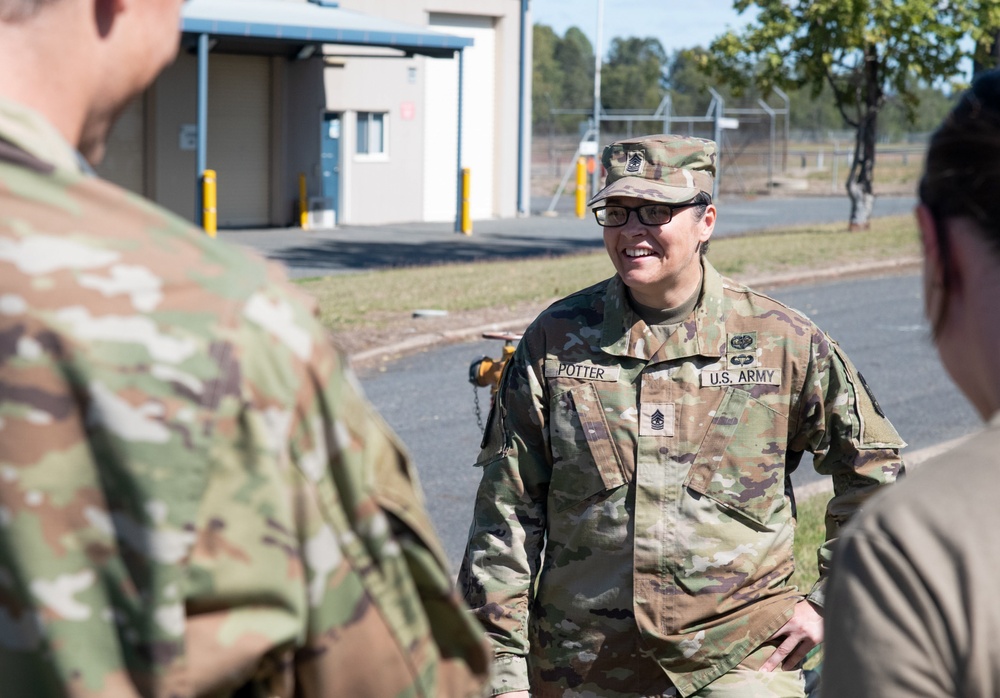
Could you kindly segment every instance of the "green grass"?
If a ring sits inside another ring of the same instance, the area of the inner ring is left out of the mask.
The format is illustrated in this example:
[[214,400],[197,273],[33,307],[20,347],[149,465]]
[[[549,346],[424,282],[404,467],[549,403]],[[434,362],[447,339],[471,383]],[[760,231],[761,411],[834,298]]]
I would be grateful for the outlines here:
[[[559,257],[443,265],[384,270],[301,281],[302,288],[318,298],[322,323],[335,332],[366,327],[387,327],[409,316],[414,309],[429,308],[456,311],[511,307],[528,303],[540,303],[566,295],[610,276],[614,270],[604,251]],[[754,275],[804,269],[816,269],[850,263],[918,255],[918,243],[911,215],[873,219],[871,231],[847,234],[844,224],[819,225],[767,232],[744,237],[713,240],[708,257],[722,273],[741,279]]]
[[[825,513],[830,495],[817,495],[797,502],[797,525],[794,544],[794,553],[796,568],[790,581],[803,593],[807,593],[819,577],[818,571],[817,550],[826,538]],[[813,669],[822,662],[822,646],[820,646],[804,665],[808,669]]]
[[819,576],[818,571],[817,550],[826,539],[825,516],[826,507],[830,497],[827,495],[816,495],[797,503],[798,518],[794,544],[794,553],[796,568],[791,581],[802,593],[808,593]]

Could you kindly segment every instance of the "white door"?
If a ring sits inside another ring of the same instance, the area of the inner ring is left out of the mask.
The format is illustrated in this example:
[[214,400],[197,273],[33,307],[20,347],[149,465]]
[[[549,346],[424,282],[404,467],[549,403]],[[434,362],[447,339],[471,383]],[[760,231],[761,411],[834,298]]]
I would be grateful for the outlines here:
[[[470,213],[474,219],[494,217],[494,164],[496,96],[496,32],[493,18],[483,17],[432,14],[429,25],[433,29],[474,40],[474,45],[464,50],[463,85],[463,102],[462,165],[471,169]],[[424,218],[429,221],[455,220],[456,215],[458,184],[457,161],[458,55],[453,59],[425,59],[426,106],[424,175],[425,179]]]
[[271,85],[270,59],[266,57],[217,54],[212,54],[209,61],[209,113],[207,151],[207,168],[216,170],[218,186],[218,222],[221,227],[240,227],[267,226],[270,221],[270,149],[271,115],[270,103]]

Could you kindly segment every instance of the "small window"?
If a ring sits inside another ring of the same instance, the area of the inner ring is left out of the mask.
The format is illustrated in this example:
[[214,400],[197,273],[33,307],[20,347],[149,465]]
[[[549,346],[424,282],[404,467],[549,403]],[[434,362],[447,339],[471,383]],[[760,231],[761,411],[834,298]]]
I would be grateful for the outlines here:
[[386,154],[385,143],[385,129],[386,113],[380,112],[357,112],[357,155],[382,155]]

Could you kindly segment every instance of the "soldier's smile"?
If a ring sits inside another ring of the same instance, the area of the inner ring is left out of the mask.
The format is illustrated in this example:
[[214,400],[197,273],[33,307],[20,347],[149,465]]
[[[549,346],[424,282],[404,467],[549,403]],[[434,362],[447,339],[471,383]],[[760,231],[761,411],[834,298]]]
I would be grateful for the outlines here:
[[[668,223],[661,225],[644,225],[636,215],[630,215],[624,225],[604,228],[605,246],[615,268],[637,301],[650,307],[670,308],[683,302],[697,284],[701,271],[699,252],[701,242],[710,238],[714,222],[714,210],[699,220],[693,208],[687,208],[678,211]],[[634,207],[650,202],[632,197],[612,197],[607,204]]]

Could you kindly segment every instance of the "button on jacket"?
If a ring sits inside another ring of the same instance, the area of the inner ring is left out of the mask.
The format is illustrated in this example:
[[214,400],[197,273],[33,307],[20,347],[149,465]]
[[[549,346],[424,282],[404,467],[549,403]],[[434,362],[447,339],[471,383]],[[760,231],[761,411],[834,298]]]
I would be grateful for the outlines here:
[[[722,277],[705,259],[702,294],[692,315],[662,343],[632,310],[618,276],[556,302],[528,328],[502,380],[478,463],[484,470],[460,581],[467,600],[495,643],[494,692],[528,689],[538,696],[593,692],[598,695],[661,695],[673,688],[686,696],[730,670],[785,623],[803,594],[787,584],[793,569],[794,504],[788,479],[803,451],[812,451],[817,471],[833,476],[835,495],[828,508],[829,537],[875,489],[894,480],[903,467],[897,451],[903,444],[858,374],[834,342],[801,313]],[[819,550],[821,578],[827,574],[831,540]],[[808,596],[822,606],[823,578]]]

